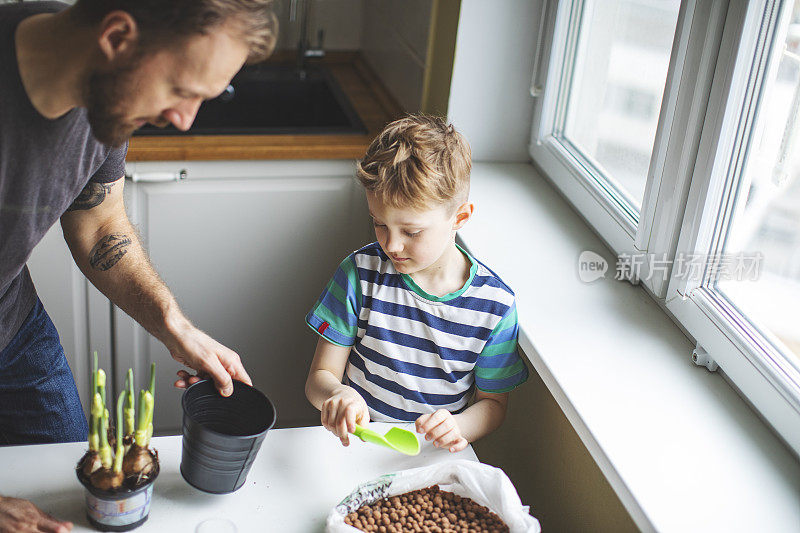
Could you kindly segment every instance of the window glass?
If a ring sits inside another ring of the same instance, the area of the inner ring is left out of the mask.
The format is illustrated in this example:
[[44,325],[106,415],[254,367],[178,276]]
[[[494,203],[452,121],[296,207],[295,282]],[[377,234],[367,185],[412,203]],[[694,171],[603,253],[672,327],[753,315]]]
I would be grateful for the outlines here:
[[717,287],[780,348],[796,366],[800,367],[800,157],[800,30],[800,0],[795,0],[789,7],[792,13],[785,38],[781,35],[772,47],[771,58],[774,66],[766,79],[736,200],[736,207],[727,236],[724,249],[717,262]]
[[624,194],[637,212],[641,209],[648,172],[676,26],[680,0],[589,0],[584,2],[563,132],[566,137],[593,162],[611,185]]

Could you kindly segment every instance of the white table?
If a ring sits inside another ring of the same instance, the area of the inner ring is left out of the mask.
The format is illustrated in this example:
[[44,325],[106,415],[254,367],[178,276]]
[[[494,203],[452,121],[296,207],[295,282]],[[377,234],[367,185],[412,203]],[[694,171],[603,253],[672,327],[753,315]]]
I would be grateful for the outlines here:
[[[158,450],[161,462],[161,473],[156,481],[149,519],[136,532],[194,532],[200,524],[211,519],[222,519],[222,524],[235,524],[237,533],[261,531],[286,533],[295,532],[307,533],[324,531],[325,520],[330,510],[359,484],[386,473],[458,459],[478,460],[471,446],[457,454],[436,448],[423,439],[421,454],[411,457],[352,438],[349,448],[342,447],[337,438],[320,426],[291,429],[272,430],[267,435],[243,487],[231,494],[223,495],[206,494],[188,485],[180,475],[181,436],[154,437],[152,446]],[[74,522],[74,532],[92,531],[85,516],[84,490],[75,477],[74,466],[87,448],[84,443],[0,447],[0,495],[28,499],[47,512],[61,519]],[[373,423],[369,427],[384,433],[392,425]]]

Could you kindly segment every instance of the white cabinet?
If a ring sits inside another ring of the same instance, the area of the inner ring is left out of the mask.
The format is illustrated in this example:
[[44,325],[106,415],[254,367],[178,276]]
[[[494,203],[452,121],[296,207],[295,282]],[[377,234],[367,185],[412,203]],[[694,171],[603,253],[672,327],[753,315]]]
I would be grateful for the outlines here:
[[[363,192],[354,179],[353,161],[251,161],[247,162],[201,162],[129,163],[128,174],[139,179],[159,179],[183,173],[186,177],[179,181],[126,181],[126,206],[156,269],[176,297],[185,314],[194,324],[222,343],[238,352],[256,387],[269,396],[276,405],[279,427],[318,424],[319,415],[304,397],[304,383],[318,336],[305,325],[304,318],[343,257],[373,239]],[[111,318],[118,383],[129,366],[134,368],[139,387],[143,386],[151,360],[158,365],[156,431],[163,433],[179,432],[181,421],[180,392],[172,387],[179,365],[170,358],[167,349],[116,307]]]

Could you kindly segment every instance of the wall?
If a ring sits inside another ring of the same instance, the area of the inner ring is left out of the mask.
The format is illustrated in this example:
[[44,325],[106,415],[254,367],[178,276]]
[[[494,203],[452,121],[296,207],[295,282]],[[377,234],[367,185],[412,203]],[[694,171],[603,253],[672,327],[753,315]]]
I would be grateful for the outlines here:
[[403,108],[408,112],[418,111],[421,107],[428,49],[428,42],[433,0],[395,0],[373,1],[367,0],[364,4],[362,41],[361,50],[368,63]]
[[500,429],[472,445],[481,461],[503,469],[509,476],[517,489],[523,504],[529,505],[531,514],[540,521],[543,531],[570,532],[582,531],[624,533],[638,530],[609,484],[535,370],[530,369],[530,378],[526,383],[511,393],[507,419]]
[[[364,4],[364,0],[308,0],[310,11],[309,23],[307,33],[311,47],[317,47],[317,33],[319,29],[324,29],[324,36],[323,49],[328,50],[356,50],[361,47]],[[296,49],[299,38],[300,28],[300,23],[299,19],[293,22],[289,21],[290,0],[282,0],[274,5],[279,19],[279,32],[278,49]],[[298,17],[302,17],[302,10],[303,0],[298,0]]]
[[529,162],[528,146],[533,109],[533,100],[529,93],[532,71],[540,2],[533,1],[499,0],[488,2],[477,0],[463,0],[461,6],[448,112],[448,117],[470,142],[475,161]]
[[442,116],[447,116],[459,17],[461,0],[435,0],[432,8],[427,52],[425,77],[423,82],[421,112]]

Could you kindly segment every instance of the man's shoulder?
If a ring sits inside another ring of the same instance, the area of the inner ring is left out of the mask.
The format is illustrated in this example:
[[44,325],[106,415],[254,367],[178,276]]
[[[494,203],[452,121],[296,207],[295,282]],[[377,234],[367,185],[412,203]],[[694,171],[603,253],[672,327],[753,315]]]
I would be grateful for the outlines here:
[[32,15],[42,13],[59,12],[69,7],[69,5],[63,2],[53,1],[37,1],[35,2],[7,3],[0,5],[0,19],[9,19],[18,21]]
[[6,3],[0,4],[0,43],[2,46],[0,53],[4,57],[3,61],[8,61],[7,56],[13,58],[15,66],[16,64],[16,46],[14,40],[14,34],[19,23],[30,16],[42,13],[58,12],[68,7],[66,3],[47,1],[36,1],[34,2]]

